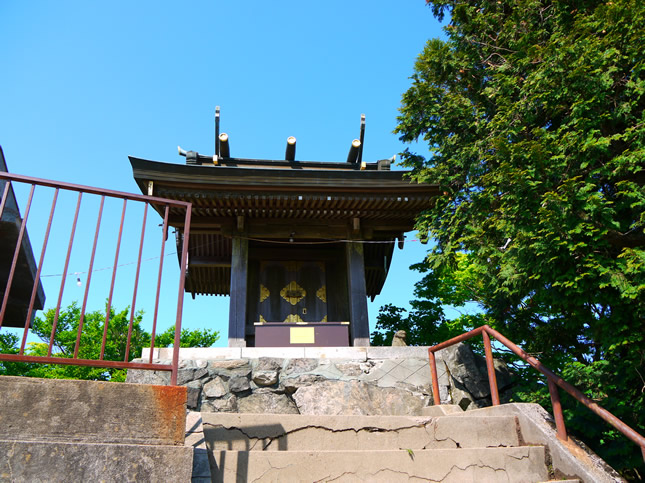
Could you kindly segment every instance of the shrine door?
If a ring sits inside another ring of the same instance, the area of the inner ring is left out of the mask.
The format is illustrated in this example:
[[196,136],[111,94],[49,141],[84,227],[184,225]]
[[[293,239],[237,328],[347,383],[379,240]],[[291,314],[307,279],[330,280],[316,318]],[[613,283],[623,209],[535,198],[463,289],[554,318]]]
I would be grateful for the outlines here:
[[265,261],[260,263],[260,271],[259,278],[260,282],[258,314],[260,322],[327,322],[327,303],[325,266],[323,262],[281,261]]

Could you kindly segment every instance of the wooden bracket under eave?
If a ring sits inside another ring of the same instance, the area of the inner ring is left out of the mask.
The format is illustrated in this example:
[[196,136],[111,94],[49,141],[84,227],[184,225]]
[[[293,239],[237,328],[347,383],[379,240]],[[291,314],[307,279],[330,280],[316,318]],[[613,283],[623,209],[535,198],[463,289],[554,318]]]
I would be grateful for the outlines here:
[[149,180],[147,184],[147,195],[149,196],[153,196],[153,189],[154,185],[153,181]]
[[245,219],[244,215],[238,215],[237,218],[237,228],[238,232],[243,232],[244,230]]
[[353,234],[358,234],[360,231],[360,218],[356,217],[352,218],[352,230]]

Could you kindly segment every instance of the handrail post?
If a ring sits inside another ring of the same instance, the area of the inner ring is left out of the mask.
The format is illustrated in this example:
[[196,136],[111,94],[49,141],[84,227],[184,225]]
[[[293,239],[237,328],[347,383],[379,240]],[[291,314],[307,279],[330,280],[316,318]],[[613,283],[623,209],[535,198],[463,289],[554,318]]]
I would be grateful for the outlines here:
[[562,440],[567,441],[567,431],[565,425],[562,409],[559,396],[559,392],[557,387],[555,383],[551,378],[547,376],[548,385],[552,403],[553,409],[553,413],[556,425],[557,433],[557,437]]
[[[492,351],[490,347],[490,336],[495,337],[497,341],[505,346],[532,367],[546,376],[552,401],[554,417],[556,424],[558,438],[562,440],[568,439],[559,396],[558,386],[569,394],[640,447],[645,461],[645,438],[611,413],[587,397],[580,391],[547,368],[538,360],[531,356],[500,333],[486,324],[477,328],[441,343],[428,348],[429,357],[432,373],[435,404],[439,404],[438,397],[438,378],[436,372],[435,352],[471,338],[482,332],[486,349],[487,368],[490,360],[492,365]],[[489,381],[493,388],[493,383],[490,381],[490,375],[494,373],[494,365],[489,370]],[[491,390],[491,397],[494,392],[498,398],[497,390]],[[494,388],[497,387],[495,378]]]
[[485,328],[482,333],[484,344],[488,376],[491,396],[493,406],[500,405],[500,402],[496,377],[494,364],[492,352],[491,343],[489,335]]
[[184,292],[185,286],[185,280],[188,263],[188,249],[190,228],[191,222],[192,204],[189,203],[186,208],[182,241],[182,249],[180,267],[179,292],[178,296],[176,320],[172,359],[171,386],[177,385],[179,361],[180,343]]
[[440,405],[441,403],[439,391],[438,377],[436,365],[435,355],[433,351],[429,350],[428,352],[432,378],[432,383],[434,403],[436,405]]

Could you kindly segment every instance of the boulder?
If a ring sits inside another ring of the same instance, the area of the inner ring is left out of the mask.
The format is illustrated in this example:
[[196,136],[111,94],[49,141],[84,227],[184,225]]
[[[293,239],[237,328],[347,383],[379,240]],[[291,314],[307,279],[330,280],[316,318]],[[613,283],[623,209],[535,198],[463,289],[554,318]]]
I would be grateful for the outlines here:
[[277,371],[253,371],[252,378],[253,382],[258,386],[263,387],[275,385],[278,381],[279,375]]
[[210,400],[202,401],[202,411],[211,412],[231,412],[233,413],[238,412],[238,398],[234,395],[230,395],[230,397]]
[[164,371],[153,371],[143,370],[131,369],[127,371],[126,382],[131,383],[155,385],[169,385],[171,376],[170,372]]
[[185,385],[189,382],[195,379],[194,375],[196,369],[192,367],[185,368],[179,368],[177,376],[177,385]]
[[304,358],[296,358],[290,360],[287,365],[282,372],[284,375],[299,374],[312,371],[317,367],[319,363],[318,359]]
[[227,394],[229,390],[227,383],[219,376],[204,385],[203,390],[205,397],[209,398],[220,398]]
[[198,409],[199,403],[201,397],[202,387],[202,381],[191,381],[186,385],[187,389],[187,407],[190,409]]
[[488,380],[485,370],[485,361],[483,374],[472,350],[467,344],[460,343],[445,349],[442,352],[442,357],[452,379],[457,383],[452,386],[461,385],[463,390],[471,394],[474,399],[480,399],[490,395]]
[[355,380],[347,381],[336,381],[329,380],[309,386],[300,386],[292,396],[301,414],[326,415],[412,415],[421,414],[421,409],[429,404],[429,398],[424,396],[416,396],[403,389],[392,387],[381,387],[365,382]]
[[247,377],[241,376],[232,376],[228,382],[228,387],[231,392],[236,393],[247,391],[251,389],[250,383]]
[[283,387],[286,392],[290,394],[294,392],[299,388],[305,386],[310,386],[321,382],[322,381],[326,380],[323,376],[314,374],[301,374],[293,377],[283,378],[281,382]]
[[258,359],[256,364],[254,368],[253,367],[254,371],[280,371],[281,368],[285,360],[280,358],[274,358],[262,357]]
[[266,389],[258,389],[250,395],[246,397],[238,399],[238,412],[243,413],[254,413],[261,414],[266,413],[289,414],[298,414],[298,410],[295,404],[284,394],[276,393]]
[[209,361],[207,370],[210,377],[220,376],[227,379],[236,376],[248,376],[251,372],[251,366],[248,359],[239,359],[237,360]]

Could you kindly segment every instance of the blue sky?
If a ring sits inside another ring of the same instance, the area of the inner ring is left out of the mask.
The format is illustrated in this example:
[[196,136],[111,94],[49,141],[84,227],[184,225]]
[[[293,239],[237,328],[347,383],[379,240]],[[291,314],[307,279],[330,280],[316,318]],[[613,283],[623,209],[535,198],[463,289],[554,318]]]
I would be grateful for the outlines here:
[[[0,139],[10,172],[129,192],[137,192],[127,155],[166,162],[183,163],[176,146],[212,155],[214,107],[221,106],[221,130],[228,133],[233,157],[280,158],[288,135],[298,139],[298,160],[344,161],[351,139],[358,137],[361,112],[367,115],[364,160],[373,161],[400,153],[405,147],[393,133],[402,93],[409,87],[414,61],[428,39],[442,36],[441,27],[422,0],[327,2],[118,1],[106,2],[68,1],[0,1]],[[418,273],[408,271],[408,266],[422,259],[427,247],[412,241],[401,251],[397,249],[384,291],[369,307],[372,328],[380,305],[387,303],[408,305]],[[199,297],[194,301],[186,297],[183,326],[213,328],[222,332],[221,346],[226,343],[228,298]],[[79,298],[72,288],[66,291],[65,302]],[[58,288],[46,288],[50,307]],[[126,294],[116,303],[129,304]],[[97,264],[112,264],[108,257]],[[175,266],[176,257],[167,258]]]

